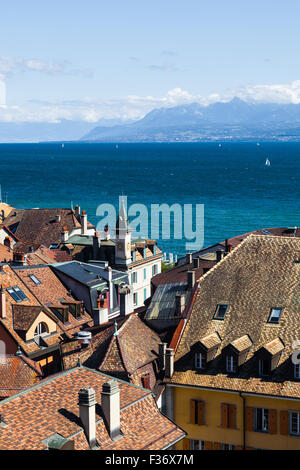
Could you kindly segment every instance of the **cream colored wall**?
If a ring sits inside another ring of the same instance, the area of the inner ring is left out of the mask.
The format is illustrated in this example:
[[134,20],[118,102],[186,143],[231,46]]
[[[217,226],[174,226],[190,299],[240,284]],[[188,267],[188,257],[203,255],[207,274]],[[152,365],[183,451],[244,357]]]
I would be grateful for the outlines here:
[[26,341],[32,340],[34,337],[34,333],[36,328],[39,323],[44,322],[48,327],[49,334],[52,333],[56,332],[57,328],[55,322],[43,312],[41,312],[35,320],[29,329],[26,334]]

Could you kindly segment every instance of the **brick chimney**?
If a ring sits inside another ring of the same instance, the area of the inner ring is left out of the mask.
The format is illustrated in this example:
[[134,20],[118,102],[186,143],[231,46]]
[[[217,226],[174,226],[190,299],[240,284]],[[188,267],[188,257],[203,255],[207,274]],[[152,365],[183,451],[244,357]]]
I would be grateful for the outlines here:
[[176,316],[180,316],[184,310],[185,306],[185,295],[183,294],[178,293],[175,297],[175,312]]
[[120,395],[119,386],[117,381],[113,379],[103,384],[101,395],[101,403],[102,409],[111,439],[116,440],[120,435]]
[[1,319],[5,319],[6,317],[6,294],[5,290],[4,290],[2,285],[1,284],[0,293],[0,317]]
[[81,216],[81,234],[83,235],[87,235],[87,215],[85,210],[83,210]]
[[167,343],[159,343],[159,370],[161,371],[165,371],[166,359],[166,355]]
[[[97,298],[97,307],[98,308],[94,309],[94,324],[95,326],[100,325],[104,323],[108,322],[108,309],[107,302],[104,301],[106,300],[102,300],[99,298]],[[109,292],[108,295],[109,297]]]
[[69,237],[69,233],[67,229],[67,226],[63,226],[61,234],[61,239],[62,243],[66,243]]
[[13,264],[21,265],[25,265],[27,264],[26,255],[25,256],[24,252],[14,252],[13,255]]
[[80,418],[88,441],[91,448],[94,448],[96,445],[96,415],[95,410],[96,406],[95,395],[95,390],[90,387],[80,389],[79,394],[79,408]]
[[170,348],[167,348],[166,351],[166,358],[165,373],[165,377],[168,378],[172,378],[174,371],[174,350]]

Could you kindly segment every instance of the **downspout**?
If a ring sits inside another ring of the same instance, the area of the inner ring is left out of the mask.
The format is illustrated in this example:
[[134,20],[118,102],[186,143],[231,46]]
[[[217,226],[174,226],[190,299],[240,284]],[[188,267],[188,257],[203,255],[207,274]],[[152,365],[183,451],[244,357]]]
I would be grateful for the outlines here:
[[246,446],[246,431],[245,427],[246,415],[246,408],[245,404],[246,400],[245,396],[241,393],[243,392],[239,392],[239,394],[243,401],[243,423],[242,427],[243,433],[243,450],[245,450]]

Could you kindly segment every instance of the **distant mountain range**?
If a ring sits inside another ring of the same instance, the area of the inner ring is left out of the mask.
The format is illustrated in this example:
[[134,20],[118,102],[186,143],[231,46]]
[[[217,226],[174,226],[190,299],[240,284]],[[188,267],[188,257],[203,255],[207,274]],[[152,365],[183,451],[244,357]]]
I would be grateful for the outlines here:
[[226,103],[218,102],[205,107],[197,103],[169,108],[155,109],[142,118],[136,121],[102,120],[95,124],[82,121],[63,120],[59,123],[10,123],[0,122],[0,142],[29,142],[70,141],[93,142],[188,142],[226,140],[261,140],[300,141],[300,104],[254,103],[249,103],[236,98]]
[[197,103],[169,108],[156,109],[147,114],[144,118],[129,124],[118,125],[110,127],[98,126],[86,134],[81,141],[107,142],[162,142],[183,141],[187,142],[198,141],[229,140],[300,140],[300,104],[252,103],[248,103],[237,98],[226,103],[217,102],[208,106],[203,106]]

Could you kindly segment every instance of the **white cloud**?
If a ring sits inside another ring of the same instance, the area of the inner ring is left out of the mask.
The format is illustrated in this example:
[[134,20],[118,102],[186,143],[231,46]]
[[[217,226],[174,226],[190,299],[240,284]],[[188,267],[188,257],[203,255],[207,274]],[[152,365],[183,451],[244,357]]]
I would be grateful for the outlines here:
[[[94,99],[90,97],[86,97],[80,100],[73,100],[56,102],[52,101],[29,101],[26,107],[13,106],[0,106],[0,121],[20,122],[25,121],[39,122],[43,121],[50,122],[58,122],[63,119],[72,120],[81,120],[95,123],[102,119],[113,119],[132,120],[141,118],[155,108],[169,107],[188,104],[196,102],[205,106],[215,102],[227,102],[235,97],[252,102],[259,102],[300,103],[300,79],[287,84],[246,86],[238,89],[231,90],[223,94],[216,93],[205,96],[194,94],[180,88],[174,88],[161,97],[130,95],[121,98],[111,99]],[[35,63],[31,66],[39,68],[41,66]],[[1,102],[1,84],[0,86],[0,104]],[[6,102],[2,98],[2,104]]]

